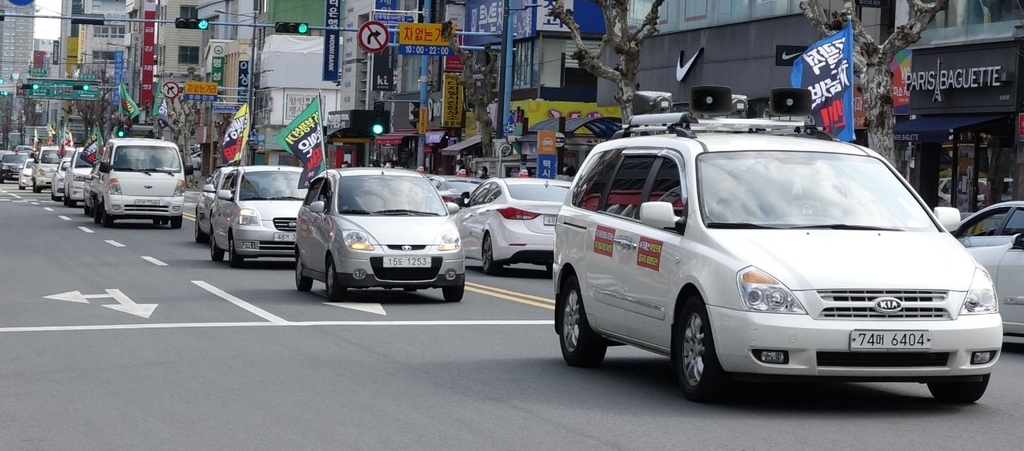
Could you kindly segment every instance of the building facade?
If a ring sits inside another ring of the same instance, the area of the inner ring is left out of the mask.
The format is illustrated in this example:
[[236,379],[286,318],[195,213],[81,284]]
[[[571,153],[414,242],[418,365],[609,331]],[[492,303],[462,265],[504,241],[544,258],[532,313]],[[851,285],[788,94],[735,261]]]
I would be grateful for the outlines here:
[[[28,70],[32,63],[34,46],[34,18],[11,17],[0,23],[0,62],[0,78],[10,79],[27,76]],[[8,3],[5,7],[6,12],[21,14],[33,14],[33,7],[16,7]],[[18,73],[18,77],[13,76]]]

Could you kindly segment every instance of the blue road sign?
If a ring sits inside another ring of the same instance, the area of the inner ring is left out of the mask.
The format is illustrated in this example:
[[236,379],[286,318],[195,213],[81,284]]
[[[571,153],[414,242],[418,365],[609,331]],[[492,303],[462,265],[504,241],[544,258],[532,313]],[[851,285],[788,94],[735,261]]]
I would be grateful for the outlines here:
[[537,178],[554,179],[557,174],[557,155],[544,154],[542,155],[537,155]]
[[510,136],[515,133],[516,125],[515,119],[515,115],[511,112],[507,115],[507,119],[504,125],[503,132],[504,130],[504,136]]

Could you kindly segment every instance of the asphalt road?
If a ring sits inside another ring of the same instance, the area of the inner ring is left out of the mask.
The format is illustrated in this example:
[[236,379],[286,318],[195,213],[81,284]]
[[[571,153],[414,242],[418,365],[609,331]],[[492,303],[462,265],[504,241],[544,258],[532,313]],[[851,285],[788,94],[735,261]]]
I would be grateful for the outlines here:
[[475,265],[468,272],[469,289],[463,303],[444,304],[439,292],[358,291],[348,306],[325,305],[321,283],[310,294],[294,291],[292,266],[286,261],[257,261],[240,270],[210,261],[207,247],[193,242],[191,220],[179,231],[132,221],[104,230],[81,212],[48,201],[49,193],[35,194],[0,184],[0,450],[279,450],[324,449],[383,450],[539,449],[876,450],[1019,450],[1024,436],[1024,344],[1007,344],[986,396],[977,405],[955,406],[936,403],[922,385],[868,384],[737,385],[723,403],[702,406],[683,399],[666,359],[625,347],[612,348],[602,368],[584,371],[564,365],[551,324],[551,283],[540,268],[518,266],[500,278],[484,276]]

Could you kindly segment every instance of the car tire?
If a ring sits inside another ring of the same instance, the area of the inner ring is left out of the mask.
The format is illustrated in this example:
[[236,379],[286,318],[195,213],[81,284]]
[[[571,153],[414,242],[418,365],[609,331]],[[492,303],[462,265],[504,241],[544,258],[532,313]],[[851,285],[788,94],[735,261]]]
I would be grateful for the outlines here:
[[298,255],[298,252],[296,252],[295,281],[296,289],[301,292],[307,292],[311,290],[313,283],[313,279],[302,274],[303,269],[304,269]]
[[114,217],[111,215],[106,213],[105,208],[100,210],[101,220],[103,228],[108,228],[113,227],[114,223]]
[[21,190],[25,190],[26,188],[19,183],[18,189]]
[[51,201],[56,202],[57,202],[57,199],[55,195],[54,190],[51,189],[50,198]]
[[931,382],[927,384],[929,390],[933,397],[940,402],[960,404],[967,404],[974,403],[984,395],[991,375],[985,374],[980,382]]
[[686,398],[696,402],[709,402],[714,400],[721,394],[728,375],[722,369],[718,359],[708,315],[703,299],[695,295],[688,299],[681,312],[675,325],[673,352],[677,354],[673,360]]
[[103,208],[104,207],[100,204],[94,204],[93,209],[92,208],[93,216],[92,214],[94,224],[100,224],[101,222],[101,212]]
[[601,365],[607,350],[607,343],[592,330],[587,319],[582,298],[581,292],[577,278],[574,274],[564,284],[561,291],[561,298],[556,306],[556,318],[560,340],[560,347],[564,359],[568,365],[576,367],[595,367]]
[[210,236],[207,234],[201,231],[198,216],[194,222],[194,238],[196,243],[204,244],[209,242]]
[[168,220],[170,225],[171,230],[172,229],[178,229],[182,228],[183,221],[183,217],[181,216],[175,216],[177,217],[172,217]]
[[89,204],[89,203],[83,200],[83,207],[84,213],[87,217],[92,215],[92,209]]
[[325,286],[326,288],[328,301],[337,303],[344,302],[346,294],[346,289],[338,283],[339,281],[339,277],[336,271],[335,265],[332,257],[328,256],[326,266]]
[[502,265],[494,261],[493,257],[492,242],[489,233],[484,235],[482,246],[481,255],[482,269],[485,274],[494,276],[500,274],[502,269]]
[[219,262],[223,261],[224,257],[224,251],[216,245],[215,237],[211,235],[211,239],[209,240],[210,248],[210,254],[211,260],[215,262]]
[[459,302],[464,298],[465,287],[464,283],[455,286],[443,287],[442,290],[443,297],[445,301],[451,303]]
[[228,254],[229,262],[230,267],[235,268],[241,268],[244,264],[244,258],[236,252],[235,240],[233,239],[233,235],[229,232],[228,240],[229,244]]

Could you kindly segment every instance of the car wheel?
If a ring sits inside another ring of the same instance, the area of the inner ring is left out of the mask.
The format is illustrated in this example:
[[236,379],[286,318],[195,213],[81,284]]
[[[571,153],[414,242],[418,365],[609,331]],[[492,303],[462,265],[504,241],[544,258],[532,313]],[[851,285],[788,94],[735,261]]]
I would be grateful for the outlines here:
[[210,236],[201,231],[198,216],[194,222],[194,237],[196,243],[205,243],[209,242]]
[[244,264],[244,258],[238,254],[236,249],[235,242],[233,236],[230,232],[228,237],[229,245],[229,265],[233,268],[241,268]]
[[112,215],[106,213],[105,208],[100,210],[101,220],[103,228],[108,228],[112,227],[114,223],[114,219]]
[[968,404],[973,403],[982,397],[986,390],[991,375],[985,374],[980,382],[931,382],[927,384],[929,390],[935,399],[947,403]]
[[21,190],[25,190],[26,188],[19,183],[18,189]]
[[481,257],[483,272],[488,275],[497,275],[501,272],[502,266],[493,260],[492,242],[489,234],[486,234],[483,239]]
[[443,297],[446,302],[459,302],[464,298],[465,287],[464,283],[456,286],[444,287],[442,289]]
[[94,224],[100,224],[101,220],[101,212],[103,208],[104,207],[100,204],[95,204],[94,202],[92,210],[93,214],[93,220]]
[[296,250],[295,284],[297,290],[303,292],[307,292],[311,290],[313,282],[313,278],[302,275],[303,268],[304,269],[298,255],[298,253]]
[[171,229],[179,229],[182,227],[183,221],[183,217],[181,216],[175,216],[177,217],[173,217],[165,221],[168,221]]
[[706,402],[714,400],[721,392],[726,376],[719,363],[715,349],[714,340],[706,308],[702,299],[698,296],[693,296],[686,303],[675,325],[673,352],[677,353],[674,361],[685,396],[691,401]]
[[92,213],[92,209],[88,202],[87,202],[83,200],[83,207],[84,213],[86,216],[90,216],[94,213]]
[[556,306],[556,311],[561,313],[556,320],[560,322],[559,332],[562,355],[568,365],[578,367],[594,367],[600,365],[607,351],[607,343],[592,330],[587,319],[577,277],[572,275],[565,283],[562,289],[562,298],[559,306]]
[[36,185],[34,180],[33,179],[32,188],[33,193],[41,193],[42,189],[42,188]]
[[50,199],[51,201],[56,202],[57,200],[55,195],[54,190],[51,189]]
[[210,252],[211,260],[217,262],[223,261],[224,257],[224,251],[217,246],[215,241],[215,237],[212,233],[209,241],[210,245]]
[[326,272],[325,283],[328,300],[331,302],[343,302],[346,294],[346,289],[339,282],[339,278],[332,257],[329,256],[326,263]]

